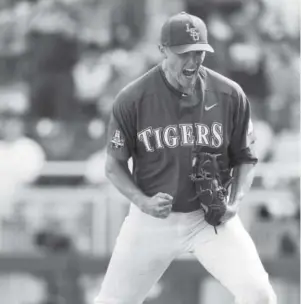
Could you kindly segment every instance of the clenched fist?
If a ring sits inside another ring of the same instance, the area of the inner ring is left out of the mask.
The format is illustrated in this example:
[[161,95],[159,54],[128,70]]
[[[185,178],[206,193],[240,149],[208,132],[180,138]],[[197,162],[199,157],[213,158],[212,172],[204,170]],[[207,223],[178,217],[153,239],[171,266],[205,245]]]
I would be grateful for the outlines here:
[[163,219],[168,217],[172,209],[172,204],[173,198],[170,194],[160,192],[151,197],[146,197],[139,202],[138,205],[141,211],[154,217],[161,218]]

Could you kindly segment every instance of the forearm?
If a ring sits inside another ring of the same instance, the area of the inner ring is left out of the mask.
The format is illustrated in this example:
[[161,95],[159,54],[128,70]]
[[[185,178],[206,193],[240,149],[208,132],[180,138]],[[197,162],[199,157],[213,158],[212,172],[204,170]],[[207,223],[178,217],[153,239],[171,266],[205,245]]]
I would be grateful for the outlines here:
[[233,170],[233,182],[231,186],[230,196],[229,201],[229,205],[233,205],[234,207],[238,207],[239,202],[242,200],[246,193],[248,193],[251,187],[254,178],[255,172],[255,165],[253,164],[242,164],[238,166],[236,166]]
[[106,176],[118,190],[127,198],[132,202],[137,205],[142,198],[146,196],[145,195],[138,187],[135,183],[132,176],[130,171],[127,165],[127,163],[123,164],[116,162],[114,164],[106,167]]

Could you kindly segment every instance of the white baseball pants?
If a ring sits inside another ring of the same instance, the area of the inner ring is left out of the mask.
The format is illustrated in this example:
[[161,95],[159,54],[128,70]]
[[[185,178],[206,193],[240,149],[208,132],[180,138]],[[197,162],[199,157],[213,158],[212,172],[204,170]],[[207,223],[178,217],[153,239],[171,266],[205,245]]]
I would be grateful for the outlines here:
[[268,275],[264,269],[252,240],[237,215],[225,224],[217,227],[218,234],[215,234],[213,227],[207,224],[204,220],[203,212],[199,210],[189,213],[171,213],[168,218],[164,219],[155,218],[140,211],[136,206],[132,204],[129,213],[124,222],[119,235],[99,294],[95,300],[95,304],[142,304],[153,285],[157,282],[173,260],[183,253],[191,252],[210,273],[233,294],[237,304],[276,304],[276,297],[268,279]]

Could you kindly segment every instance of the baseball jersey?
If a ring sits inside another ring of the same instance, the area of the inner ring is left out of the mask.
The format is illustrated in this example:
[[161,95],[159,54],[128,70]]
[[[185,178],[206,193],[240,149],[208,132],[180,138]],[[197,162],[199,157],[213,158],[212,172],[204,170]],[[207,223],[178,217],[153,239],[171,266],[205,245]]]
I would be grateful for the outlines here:
[[199,74],[197,89],[197,98],[192,102],[182,93],[169,84],[160,64],[136,80],[125,87],[117,96],[113,106],[110,122],[108,128],[108,139],[107,152],[118,160],[127,160],[132,156],[133,164],[133,178],[138,187],[148,196],[152,196],[159,192],[167,193],[173,196],[173,212],[190,212],[200,208],[199,202],[189,200],[195,196],[195,187],[189,176],[192,172],[192,154],[195,146],[200,147],[203,152],[221,154],[219,161],[224,172],[229,172],[234,166],[244,163],[256,163],[257,159],[250,146],[254,140],[249,101],[238,84],[210,69],[202,67]]

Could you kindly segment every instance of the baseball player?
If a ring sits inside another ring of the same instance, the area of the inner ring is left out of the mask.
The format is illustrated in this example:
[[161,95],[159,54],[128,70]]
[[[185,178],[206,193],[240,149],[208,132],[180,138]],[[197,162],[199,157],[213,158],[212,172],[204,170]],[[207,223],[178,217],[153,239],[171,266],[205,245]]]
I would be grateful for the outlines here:
[[[173,260],[183,253],[192,253],[207,270],[234,295],[237,304],[276,304],[276,298],[253,242],[236,213],[240,202],[252,183],[254,167],[257,161],[253,148],[254,142],[249,103],[240,85],[203,66],[206,52],[214,52],[208,43],[206,24],[197,17],[183,12],[169,18],[162,28],[159,49],[163,57],[161,63],[127,86],[119,93],[114,104],[108,134],[108,143],[106,167],[106,175],[116,187],[122,193],[132,202],[129,213],[123,224],[99,294],[94,301],[98,304],[137,304],[143,302],[152,286],[157,282]],[[128,161],[131,157],[133,162],[132,173],[128,167]]]

